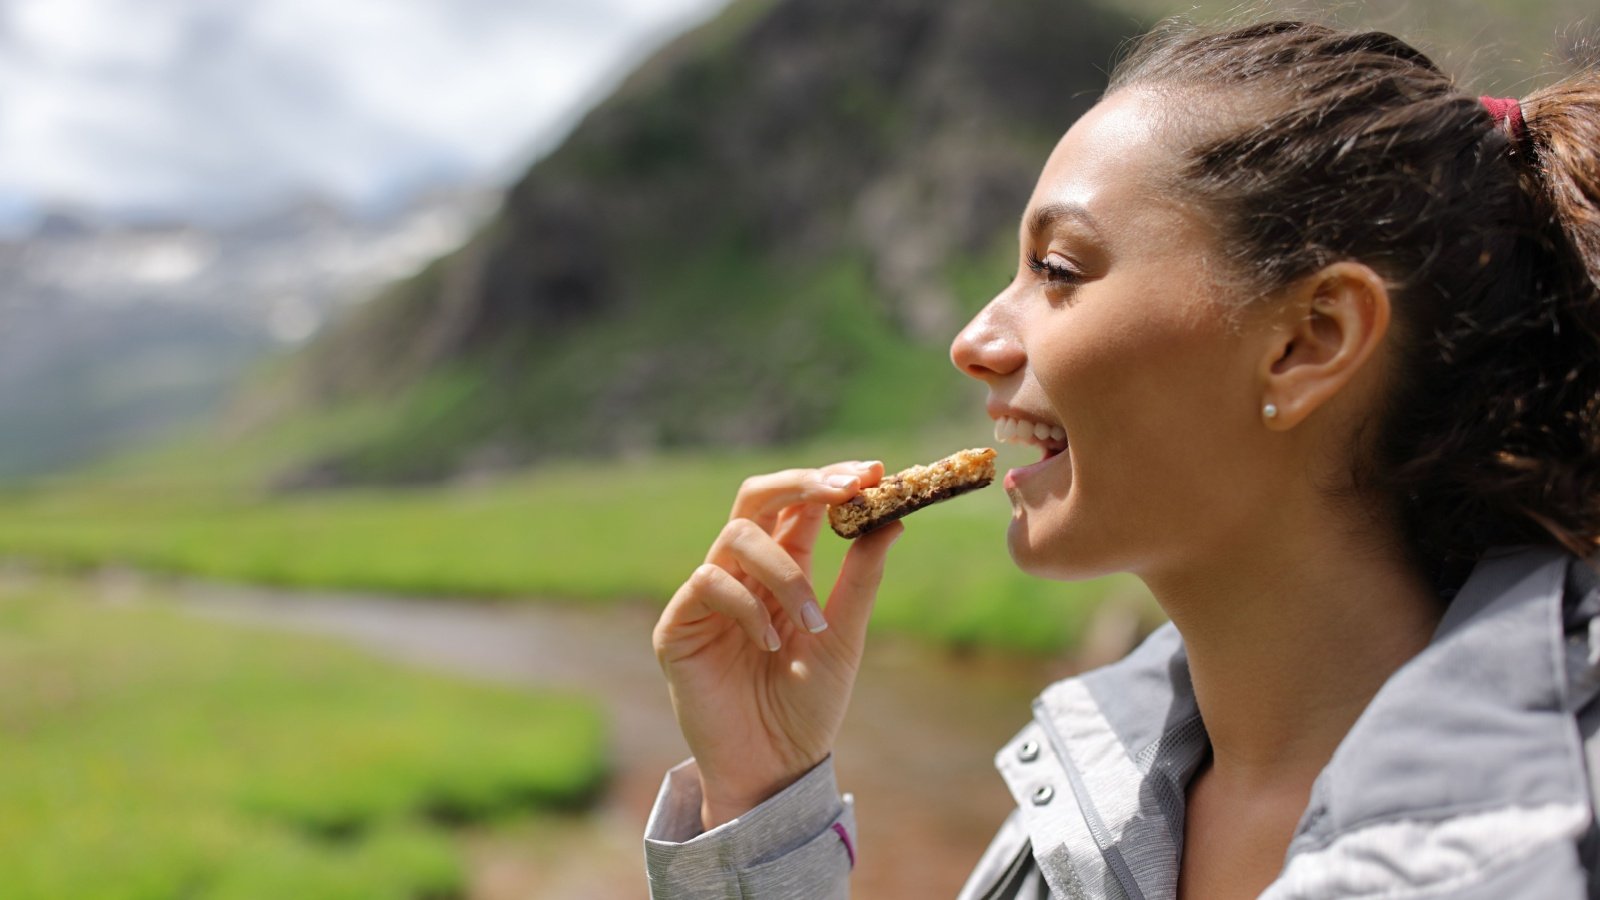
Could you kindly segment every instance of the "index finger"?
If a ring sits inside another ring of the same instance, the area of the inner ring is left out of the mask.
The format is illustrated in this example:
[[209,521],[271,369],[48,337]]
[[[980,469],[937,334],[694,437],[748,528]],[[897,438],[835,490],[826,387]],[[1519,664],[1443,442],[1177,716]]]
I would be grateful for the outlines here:
[[784,508],[805,503],[832,504],[844,502],[857,493],[861,487],[875,484],[883,474],[882,462],[847,461],[813,469],[799,468],[753,476],[745,480],[740,488],[730,513],[730,519],[749,518],[770,533],[776,525],[778,515]]

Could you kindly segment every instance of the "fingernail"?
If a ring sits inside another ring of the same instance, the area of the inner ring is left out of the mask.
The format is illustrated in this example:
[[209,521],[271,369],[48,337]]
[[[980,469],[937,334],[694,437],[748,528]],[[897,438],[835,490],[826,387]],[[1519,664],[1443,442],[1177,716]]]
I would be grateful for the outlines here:
[[860,468],[864,470],[869,470],[875,467],[880,467],[884,464],[880,461],[875,460],[873,461],[867,461],[859,464]]
[[814,634],[828,629],[828,624],[824,618],[820,609],[814,601],[808,601],[802,606],[801,617],[803,622],[808,631]]
[[779,636],[774,626],[770,624],[765,628],[764,641],[766,648],[769,652],[775,652],[780,649],[781,644]]
[[858,480],[856,476],[838,474],[827,476],[826,482],[829,486],[838,489],[843,489],[855,486]]

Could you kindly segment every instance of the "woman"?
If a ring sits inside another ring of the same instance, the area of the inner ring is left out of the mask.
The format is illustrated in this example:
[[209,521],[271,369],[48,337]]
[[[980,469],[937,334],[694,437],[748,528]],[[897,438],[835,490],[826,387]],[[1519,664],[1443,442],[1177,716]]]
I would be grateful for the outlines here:
[[[1589,557],[1600,532],[1600,74],[1589,72],[1515,102],[1466,96],[1423,55],[1392,36],[1288,22],[1149,38],[1115,73],[1105,98],[1060,139],[1022,216],[1017,275],[954,340],[955,366],[988,385],[991,417],[1061,427],[1067,438],[1041,441],[1042,461],[1007,474],[1010,553],[1025,572],[1061,580],[1132,571],[1148,585],[1172,621],[1121,663],[1050,687],[997,765],[1019,803],[965,887],[962,897],[1584,897],[1597,848],[1583,740],[1595,732],[1589,619],[1600,605]],[[823,611],[810,585],[810,554],[822,511],[882,476],[879,464],[845,463],[748,479],[706,561],[668,603],[653,637],[693,759],[669,774],[646,838],[654,896],[844,896],[855,853],[850,805],[836,794],[829,755],[850,694],[872,601],[897,525],[854,543]]]

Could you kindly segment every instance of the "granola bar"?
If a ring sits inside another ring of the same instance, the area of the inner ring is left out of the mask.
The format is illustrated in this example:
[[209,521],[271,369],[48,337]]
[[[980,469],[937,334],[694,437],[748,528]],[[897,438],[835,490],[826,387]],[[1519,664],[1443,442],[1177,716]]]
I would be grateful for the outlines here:
[[929,505],[988,485],[993,481],[995,450],[988,448],[963,450],[928,465],[916,465],[892,475],[885,476],[877,486],[865,488],[848,502],[828,507],[828,519],[835,533],[847,539],[853,539]]

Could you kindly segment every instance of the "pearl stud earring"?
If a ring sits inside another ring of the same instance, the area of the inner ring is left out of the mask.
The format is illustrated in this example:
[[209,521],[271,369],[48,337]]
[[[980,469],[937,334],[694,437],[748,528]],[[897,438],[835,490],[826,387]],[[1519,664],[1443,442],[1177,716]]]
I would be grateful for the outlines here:
[[1278,414],[1278,409],[1273,403],[1266,403],[1262,410],[1263,416],[1267,419],[1274,419]]

